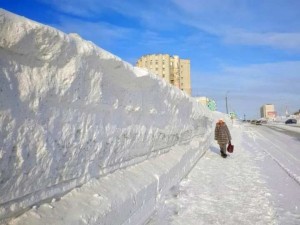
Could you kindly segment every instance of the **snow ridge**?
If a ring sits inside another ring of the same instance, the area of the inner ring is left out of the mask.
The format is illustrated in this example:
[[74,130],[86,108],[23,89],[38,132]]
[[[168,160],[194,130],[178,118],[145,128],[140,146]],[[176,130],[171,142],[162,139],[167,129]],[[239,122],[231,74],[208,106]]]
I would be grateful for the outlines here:
[[[60,195],[86,183],[93,178],[100,178],[120,169],[140,163],[168,152],[178,145],[190,145],[195,150],[210,138],[212,130],[211,125],[213,121],[211,113],[185,94],[154,75],[134,67],[117,57],[74,34],[65,34],[57,30],[15,15],[0,9],[0,170],[0,219],[16,215],[25,209],[44,200]],[[189,143],[193,139],[199,141]]]

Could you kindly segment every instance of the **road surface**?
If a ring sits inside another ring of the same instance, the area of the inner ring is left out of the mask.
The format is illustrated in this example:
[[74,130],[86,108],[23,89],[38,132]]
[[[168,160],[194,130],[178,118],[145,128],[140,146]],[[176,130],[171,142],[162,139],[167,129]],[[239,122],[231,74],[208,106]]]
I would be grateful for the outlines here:
[[249,145],[256,149],[255,156],[262,156],[263,160],[257,160],[258,164],[262,169],[262,173],[272,194],[271,197],[276,209],[279,224],[300,224],[300,133],[296,129],[291,130],[290,127],[285,125],[281,126],[260,126],[248,125],[247,129],[249,140]]

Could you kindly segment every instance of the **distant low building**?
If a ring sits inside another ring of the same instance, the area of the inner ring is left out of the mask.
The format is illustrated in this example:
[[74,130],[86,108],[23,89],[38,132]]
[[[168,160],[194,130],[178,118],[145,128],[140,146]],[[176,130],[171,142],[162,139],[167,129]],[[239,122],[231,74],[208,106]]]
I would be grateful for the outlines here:
[[300,108],[299,111],[295,112],[294,114],[295,118],[299,121],[297,122],[300,123]]
[[232,119],[236,119],[237,118],[237,114],[234,112],[229,112],[230,118]]
[[195,97],[196,101],[200,103],[205,106],[206,106],[212,111],[216,111],[217,107],[216,102],[212,99],[210,99],[206,97]]
[[145,68],[154,73],[158,75],[167,81],[180,89],[185,92],[189,95],[191,95],[191,90],[190,67],[190,60],[186,59],[180,59],[179,56],[171,56],[167,54],[151,54],[149,55],[145,55],[138,59],[136,66],[141,68]]
[[263,118],[270,119],[274,119],[276,116],[275,106],[272,104],[267,104],[263,105],[260,109],[262,119]]

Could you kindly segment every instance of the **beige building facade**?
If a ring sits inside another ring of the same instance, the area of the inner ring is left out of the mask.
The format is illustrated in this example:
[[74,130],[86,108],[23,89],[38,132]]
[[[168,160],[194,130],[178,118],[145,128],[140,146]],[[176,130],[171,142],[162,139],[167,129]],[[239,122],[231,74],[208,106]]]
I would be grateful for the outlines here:
[[196,101],[200,103],[205,106],[207,106],[208,102],[209,102],[209,98],[205,97],[195,97]]
[[207,97],[203,97],[205,96],[201,97],[194,97],[197,102],[207,107],[212,111],[216,111],[217,107],[216,102],[214,100]]
[[191,90],[190,67],[190,60],[186,59],[180,59],[179,56],[171,56],[167,54],[151,54],[149,55],[145,55],[138,59],[136,66],[147,69],[153,73],[157,74],[167,81],[185,92],[191,96]]
[[261,115],[261,117],[268,119],[274,119],[276,116],[275,106],[272,104],[267,104],[263,105],[260,109]]

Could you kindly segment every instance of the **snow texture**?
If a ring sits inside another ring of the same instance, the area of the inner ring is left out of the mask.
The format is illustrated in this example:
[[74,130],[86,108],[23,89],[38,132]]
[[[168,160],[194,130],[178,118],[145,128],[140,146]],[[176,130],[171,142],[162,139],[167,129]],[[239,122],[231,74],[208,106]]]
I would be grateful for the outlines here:
[[210,146],[210,150],[205,155],[196,165],[189,175],[179,184],[173,187],[169,194],[162,198],[156,214],[148,221],[147,225],[171,225],[176,224],[180,225],[187,224],[191,225],[194,224],[200,225],[211,224],[226,224],[230,225],[237,224],[249,225],[254,224],[276,224],[276,219],[274,209],[272,203],[269,199],[270,193],[266,186],[259,169],[251,155],[244,146],[244,127],[237,124],[231,130],[235,147],[234,153],[229,155],[225,160],[220,157],[219,145],[215,142]]
[[157,210],[148,221],[146,225],[164,225],[219,224],[230,225],[237,224],[250,225],[254,224],[295,225],[300,224],[300,188],[299,184],[300,167],[299,160],[300,156],[299,147],[300,136],[296,132],[292,135],[277,130],[270,126],[258,126],[236,121],[230,129],[235,147],[234,152],[225,159],[221,158],[219,147],[216,142],[211,143],[210,148],[187,176],[179,184],[172,187],[171,191],[160,199]]
[[[214,116],[205,108],[178,89],[170,85],[163,80],[147,71],[134,67],[108,52],[81,38],[76,34],[65,34],[55,29],[12,14],[4,10],[0,10],[0,171],[0,220],[21,214],[30,207],[37,208],[44,202],[41,208],[50,207],[49,202],[78,195],[80,188],[95,188],[93,194],[88,201],[81,202],[91,209],[90,214],[85,217],[79,214],[80,222],[76,221],[71,224],[96,224],[102,217],[109,225],[112,219],[116,219],[115,213],[121,213],[120,221],[135,224],[129,221],[134,219],[134,212],[141,210],[140,214],[153,212],[156,199],[184,176],[207,149],[211,139]],[[79,205],[67,205],[67,201],[61,201],[55,212],[65,207],[79,207]],[[137,212],[136,220],[143,220]],[[116,181],[111,185],[112,180]]]

